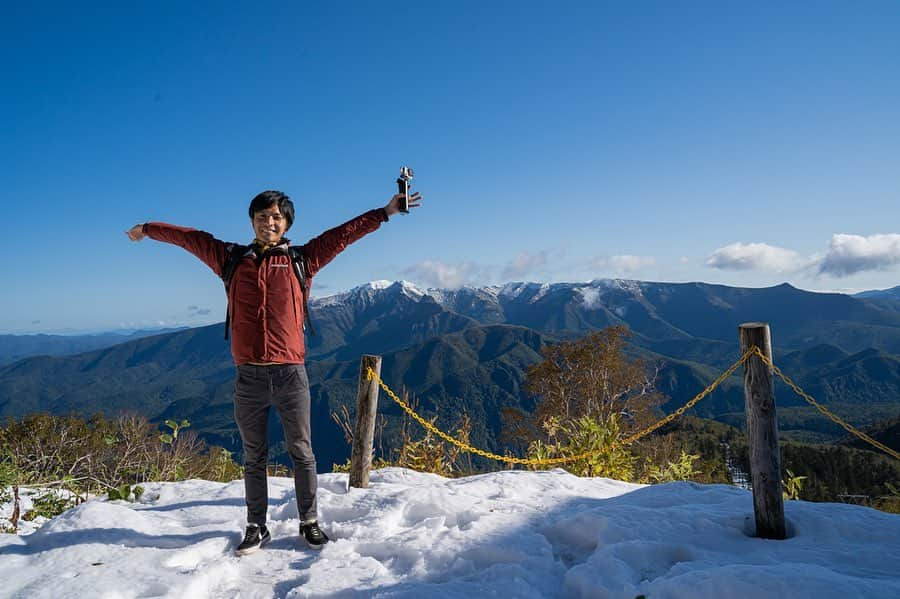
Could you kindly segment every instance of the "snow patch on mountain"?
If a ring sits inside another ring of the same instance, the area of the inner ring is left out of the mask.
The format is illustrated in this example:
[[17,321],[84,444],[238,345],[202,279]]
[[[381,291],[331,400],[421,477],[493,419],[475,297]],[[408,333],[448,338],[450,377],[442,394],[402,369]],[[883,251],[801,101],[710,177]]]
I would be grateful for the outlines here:
[[600,300],[601,296],[599,289],[592,287],[579,287],[574,290],[581,295],[582,304],[585,309],[592,310],[598,309],[602,307]]
[[498,288],[496,294],[498,298],[506,301],[526,298],[529,303],[536,303],[547,295],[561,291],[570,290],[574,288],[576,284],[568,283],[548,283],[526,282],[516,282],[514,283],[508,283]]
[[524,293],[540,288],[542,284],[540,283],[526,282],[515,282],[511,283],[508,283],[502,286],[497,296],[504,299],[515,299],[519,297]]
[[408,281],[402,280],[399,283],[403,292],[409,296],[416,298],[420,298],[428,294],[422,290],[414,284]]
[[613,290],[618,290],[626,292],[635,296],[641,296],[643,293],[643,289],[644,283],[640,281],[627,279],[598,279],[591,282],[592,286]]

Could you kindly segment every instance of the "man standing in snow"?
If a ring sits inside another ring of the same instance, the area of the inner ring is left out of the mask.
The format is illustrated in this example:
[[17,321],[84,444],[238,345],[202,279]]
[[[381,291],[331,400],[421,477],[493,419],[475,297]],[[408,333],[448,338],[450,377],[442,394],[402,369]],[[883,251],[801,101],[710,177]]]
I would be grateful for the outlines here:
[[[145,237],[177,245],[194,254],[225,281],[228,300],[226,335],[231,332],[231,348],[237,371],[234,398],[235,419],[242,438],[247,523],[244,538],[235,551],[239,555],[255,551],[271,539],[266,525],[268,440],[267,424],[270,407],[274,406],[281,419],[288,451],[293,463],[301,535],[312,549],[321,549],[329,539],[318,525],[316,498],[317,486],[315,457],[311,447],[310,414],[311,401],[305,363],[304,323],[310,282],[317,272],[350,244],[377,229],[393,215],[398,213],[405,194],[395,194],[384,208],[371,210],[310,240],[296,251],[284,235],[294,223],[294,206],[288,196],[278,191],[264,191],[251,200],[249,214],[256,239],[248,246],[225,243],[202,231],[156,222],[135,225],[126,234],[135,243]],[[418,207],[422,197],[417,191],[408,197],[408,208]]]

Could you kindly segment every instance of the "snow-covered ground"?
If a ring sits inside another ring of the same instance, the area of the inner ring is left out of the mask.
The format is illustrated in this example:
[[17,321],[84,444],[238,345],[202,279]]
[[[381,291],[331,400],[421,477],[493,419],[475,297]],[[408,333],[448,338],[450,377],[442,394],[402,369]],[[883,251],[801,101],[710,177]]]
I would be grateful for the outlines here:
[[320,522],[335,541],[316,553],[300,543],[292,480],[271,478],[269,519],[274,541],[261,551],[241,558],[232,555],[244,525],[243,484],[200,481],[150,484],[140,504],[95,499],[65,513],[26,535],[0,534],[0,597],[107,597],[335,597],[474,598],[612,597],[629,599],[782,597],[828,599],[900,597],[900,517],[860,506],[787,502],[786,512],[792,537],[782,542],[752,538],[752,502],[750,493],[730,486],[677,483],[644,487],[605,479],[582,479],[560,470],[541,472],[506,471],[452,480],[401,469],[373,471],[370,488],[346,490],[346,474],[320,474]]

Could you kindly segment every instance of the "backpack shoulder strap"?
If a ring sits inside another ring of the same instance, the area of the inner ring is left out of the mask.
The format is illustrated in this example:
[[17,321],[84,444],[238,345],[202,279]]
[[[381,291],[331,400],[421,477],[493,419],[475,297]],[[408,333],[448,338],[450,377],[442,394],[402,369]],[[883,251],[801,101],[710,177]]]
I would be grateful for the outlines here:
[[242,258],[247,251],[249,246],[237,244],[228,244],[226,247],[227,254],[223,265],[221,277],[225,286],[226,293],[230,286],[231,279],[233,278],[234,273]]
[[306,269],[305,256],[301,246],[288,246],[288,252],[291,257],[292,261],[301,262],[304,270],[304,276],[306,273]]
[[315,335],[315,331],[312,324],[308,304],[308,299],[310,287],[310,282],[306,260],[301,247],[297,246],[289,246],[288,250],[302,293],[305,322],[305,326],[309,331],[311,335]]
[[[230,284],[238,265],[250,246],[235,244],[228,244],[226,247],[227,254],[223,265],[221,278],[224,284],[227,298],[229,296]],[[229,339],[230,325],[230,318],[231,308],[229,299],[226,306],[225,333],[225,339]]]

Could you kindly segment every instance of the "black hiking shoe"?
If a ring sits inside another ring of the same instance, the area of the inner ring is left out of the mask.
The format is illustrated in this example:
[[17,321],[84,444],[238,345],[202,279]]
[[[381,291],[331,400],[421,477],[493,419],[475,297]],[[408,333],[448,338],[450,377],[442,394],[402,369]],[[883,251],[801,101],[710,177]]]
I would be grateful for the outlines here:
[[311,549],[320,550],[329,540],[326,534],[320,529],[316,520],[313,520],[300,523],[300,535],[305,539],[306,543]]
[[270,541],[271,537],[266,525],[248,524],[246,528],[243,540],[235,550],[236,555],[241,556],[254,552]]

